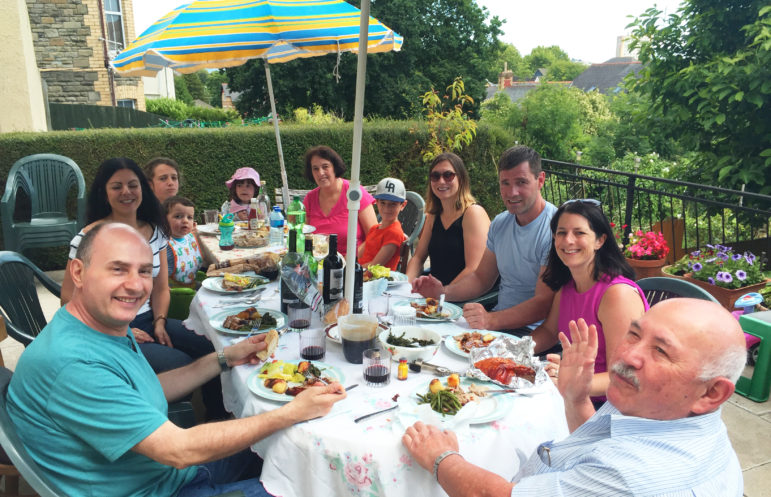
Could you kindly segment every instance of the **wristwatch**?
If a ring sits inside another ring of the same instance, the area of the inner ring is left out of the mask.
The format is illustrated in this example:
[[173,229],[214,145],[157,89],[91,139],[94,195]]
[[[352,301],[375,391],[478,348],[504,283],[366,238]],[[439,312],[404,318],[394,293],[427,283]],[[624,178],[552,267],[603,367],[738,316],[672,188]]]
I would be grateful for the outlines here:
[[223,351],[219,351],[217,354],[217,359],[222,372],[224,372],[230,370],[231,368],[228,364],[225,356],[224,349]]

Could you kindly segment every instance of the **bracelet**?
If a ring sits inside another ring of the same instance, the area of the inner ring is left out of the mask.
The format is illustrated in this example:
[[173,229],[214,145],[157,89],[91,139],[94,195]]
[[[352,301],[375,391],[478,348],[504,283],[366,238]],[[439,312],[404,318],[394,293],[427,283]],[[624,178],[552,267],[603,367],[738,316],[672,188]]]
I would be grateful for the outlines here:
[[435,459],[433,469],[433,474],[438,483],[438,469],[441,462],[446,458],[452,455],[460,455],[458,451],[449,450],[442,453]]
[[158,321],[162,319],[167,322],[168,321],[166,316],[162,314],[153,319],[152,323],[153,327]]
[[217,359],[222,373],[223,372],[230,370],[231,368],[228,364],[225,355],[224,350],[217,353]]

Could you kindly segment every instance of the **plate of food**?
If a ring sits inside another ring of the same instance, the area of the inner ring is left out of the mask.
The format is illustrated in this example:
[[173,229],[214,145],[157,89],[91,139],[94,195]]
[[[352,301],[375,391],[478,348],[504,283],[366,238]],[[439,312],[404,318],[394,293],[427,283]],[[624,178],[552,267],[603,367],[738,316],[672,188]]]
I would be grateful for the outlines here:
[[262,332],[272,329],[280,330],[286,327],[288,322],[288,317],[283,313],[270,309],[255,307],[234,307],[222,311],[211,316],[209,320],[210,325],[216,330],[222,333],[232,335],[248,335],[252,330],[254,325],[258,324],[258,331]]
[[256,395],[268,400],[280,402],[289,402],[302,391],[318,382],[327,383],[334,381],[340,382],[344,381],[344,375],[336,368],[324,362],[299,360],[291,361],[274,360],[265,364],[251,374],[247,379],[247,387]]
[[454,304],[445,302],[441,312],[437,311],[439,300],[432,298],[426,298],[424,299],[412,299],[399,301],[393,304],[394,308],[409,306],[415,308],[416,312],[416,317],[418,321],[452,321],[462,317],[462,309]]
[[447,335],[444,340],[445,345],[449,351],[462,357],[469,357],[471,349],[482,347],[487,347],[492,341],[500,336],[505,336],[515,340],[519,338],[515,336],[500,332],[484,330],[477,330],[456,335]]
[[246,275],[240,274],[226,273],[220,277],[210,277],[205,279],[202,283],[202,287],[214,292],[221,293],[236,293],[253,291],[262,285],[269,283],[269,279],[263,276],[257,275]]
[[[328,340],[342,345],[342,342],[338,325],[336,323],[330,325],[325,329],[325,333]],[[379,330],[387,330],[388,326],[380,322],[379,326]]]
[[412,415],[424,418],[426,411],[431,412],[430,417],[444,423],[468,422],[470,424],[483,424],[499,419],[506,415],[510,408],[508,396],[508,390],[492,383],[466,378],[460,378],[456,373],[444,378],[436,378],[427,383],[423,384],[409,395],[399,399],[399,403],[401,414]]
[[241,248],[260,248],[268,245],[269,242],[268,237],[268,231],[264,230],[244,230],[233,236],[235,246]]
[[380,265],[371,265],[363,272],[363,281],[367,282],[385,278],[388,282],[388,286],[392,286],[407,281],[407,275],[398,271],[394,271],[387,267]]

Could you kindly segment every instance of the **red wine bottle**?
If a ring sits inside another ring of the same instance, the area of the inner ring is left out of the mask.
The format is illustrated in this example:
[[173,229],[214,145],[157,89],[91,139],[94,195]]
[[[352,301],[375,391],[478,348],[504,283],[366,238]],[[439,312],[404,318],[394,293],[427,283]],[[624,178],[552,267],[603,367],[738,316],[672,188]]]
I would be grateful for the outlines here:
[[324,304],[329,304],[339,300],[343,297],[344,273],[343,262],[337,252],[337,234],[329,234],[329,252],[323,263],[323,291],[322,293]]

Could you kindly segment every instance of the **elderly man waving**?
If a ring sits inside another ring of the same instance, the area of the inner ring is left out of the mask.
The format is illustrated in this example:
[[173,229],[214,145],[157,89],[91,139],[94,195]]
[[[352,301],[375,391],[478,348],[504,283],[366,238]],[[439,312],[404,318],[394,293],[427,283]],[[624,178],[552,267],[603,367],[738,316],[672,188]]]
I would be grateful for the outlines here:
[[542,444],[511,482],[466,462],[457,452],[458,444],[455,434],[418,423],[405,431],[402,442],[420,465],[434,473],[439,483],[450,496],[653,495],[660,497],[689,495],[722,497],[742,495],[743,485],[741,470],[720,416],[720,407],[732,394],[746,358],[745,343],[737,321],[718,304],[707,301],[677,298],[659,303],[632,325],[612,357],[607,403],[595,413],[589,397],[589,386],[597,350],[597,332],[582,321],[571,323],[572,344],[560,333],[564,351],[559,381],[571,435],[561,442]]

